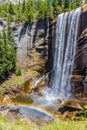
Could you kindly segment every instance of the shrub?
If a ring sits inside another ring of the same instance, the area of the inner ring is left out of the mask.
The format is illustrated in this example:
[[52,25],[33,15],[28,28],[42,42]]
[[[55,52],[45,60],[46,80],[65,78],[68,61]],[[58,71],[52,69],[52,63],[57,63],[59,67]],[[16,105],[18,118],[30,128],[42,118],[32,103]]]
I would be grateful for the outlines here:
[[16,75],[19,76],[22,74],[21,71],[21,70],[18,66],[16,69]]

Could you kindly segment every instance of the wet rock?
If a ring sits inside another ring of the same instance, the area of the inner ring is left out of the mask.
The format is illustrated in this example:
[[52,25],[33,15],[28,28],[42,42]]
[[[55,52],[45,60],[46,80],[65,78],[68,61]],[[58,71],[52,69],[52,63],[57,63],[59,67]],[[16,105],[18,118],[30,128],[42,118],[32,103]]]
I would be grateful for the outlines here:
[[59,106],[60,105],[64,102],[63,101],[60,97],[57,101]]
[[38,91],[39,90],[34,90],[34,93],[40,97],[43,96],[42,92]]
[[67,111],[69,112],[76,111],[80,111],[84,109],[80,106],[80,104],[75,100],[68,100],[64,102],[58,109],[59,112],[63,114],[63,113]]
[[37,87],[41,88],[46,86],[46,82],[44,81],[40,82],[37,84]]

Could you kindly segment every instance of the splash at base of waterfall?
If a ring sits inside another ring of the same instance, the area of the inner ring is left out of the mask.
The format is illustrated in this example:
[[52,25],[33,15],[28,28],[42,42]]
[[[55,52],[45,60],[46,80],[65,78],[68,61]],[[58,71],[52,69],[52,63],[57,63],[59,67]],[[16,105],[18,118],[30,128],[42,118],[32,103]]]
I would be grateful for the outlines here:
[[47,87],[45,87],[41,92],[40,90],[40,94],[39,96],[38,92],[34,92],[31,94],[31,98],[32,98],[34,102],[33,103],[34,105],[38,105],[39,107],[46,108],[50,108],[51,110],[55,110],[58,106],[58,99],[62,100],[61,101],[63,100],[54,95],[51,91],[52,90]]

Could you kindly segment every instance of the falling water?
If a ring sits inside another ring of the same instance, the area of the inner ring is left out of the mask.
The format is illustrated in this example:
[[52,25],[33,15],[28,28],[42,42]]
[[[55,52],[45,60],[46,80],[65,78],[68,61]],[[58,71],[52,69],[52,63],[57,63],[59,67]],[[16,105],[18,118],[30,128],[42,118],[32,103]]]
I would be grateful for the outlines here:
[[64,13],[59,15],[58,17],[56,29],[56,38],[55,49],[54,64],[53,68],[52,79],[51,86],[53,94],[64,99],[68,98],[70,96],[71,92],[71,87],[70,76],[71,78],[74,62],[74,57],[76,49],[76,43],[78,27],[79,22],[79,18],[81,10],[81,8],[80,8],[76,9],[76,10],[69,13]]

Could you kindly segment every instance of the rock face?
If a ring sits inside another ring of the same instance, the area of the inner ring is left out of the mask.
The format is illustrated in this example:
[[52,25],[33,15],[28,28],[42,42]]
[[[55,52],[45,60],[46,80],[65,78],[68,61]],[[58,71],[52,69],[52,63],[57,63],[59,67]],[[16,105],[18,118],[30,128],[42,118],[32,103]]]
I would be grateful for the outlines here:
[[49,24],[49,31],[48,44],[48,59],[47,66],[49,72],[53,67],[54,53],[55,49],[55,45],[56,33],[56,22],[57,22],[56,18],[54,19],[50,19]]
[[82,13],[80,17],[79,32],[78,34],[77,47],[75,58],[74,69],[72,78],[72,82],[73,92],[74,94],[83,93],[87,93],[87,5],[84,5],[82,8]]
[[77,50],[75,60],[77,60],[78,64],[79,62],[81,66],[86,65],[87,65],[87,28],[85,28],[85,29],[80,36],[77,43]]
[[48,23],[50,23],[46,20],[47,21],[43,20],[40,20],[42,21],[37,21],[32,24],[26,23],[28,24],[22,24],[24,23],[20,24],[22,23],[16,24],[14,22],[13,26],[14,36],[16,42],[18,46],[18,65],[19,65],[23,67],[37,65],[37,66],[41,65],[40,59],[43,63],[47,58],[47,47],[48,31]]
[[86,94],[87,90],[87,82],[86,84],[87,80],[87,77],[86,79],[87,73],[87,27],[82,33],[79,38],[77,44],[77,49],[75,57],[74,71],[73,74],[72,79],[74,87],[74,92],[77,92],[75,93],[80,92],[84,92],[84,89]]

